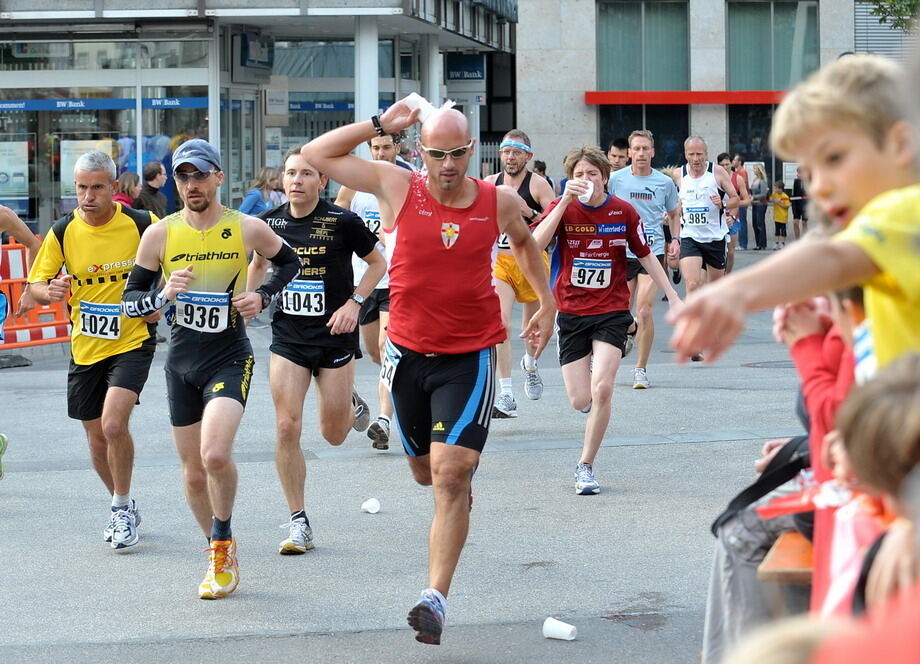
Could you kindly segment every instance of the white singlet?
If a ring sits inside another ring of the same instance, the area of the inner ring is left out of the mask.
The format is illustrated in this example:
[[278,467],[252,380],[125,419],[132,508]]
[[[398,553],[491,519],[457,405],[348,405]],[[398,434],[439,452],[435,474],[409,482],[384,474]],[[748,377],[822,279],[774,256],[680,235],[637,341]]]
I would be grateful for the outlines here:
[[712,201],[712,196],[722,197],[722,193],[715,179],[712,162],[707,162],[707,168],[699,178],[690,177],[687,165],[683,166],[679,196],[682,207],[682,225],[681,236],[691,238],[699,242],[711,242],[723,240],[728,230],[723,221],[720,207]]
[[[351,204],[350,209],[361,217],[370,231],[379,238],[381,234],[381,221],[378,201],[374,195],[365,192],[355,191]],[[353,255],[354,286],[357,286],[367,270],[367,264],[360,257]],[[386,272],[375,287],[377,289],[385,289],[389,287],[388,271]],[[378,241],[376,249],[386,257],[387,253],[383,243]]]

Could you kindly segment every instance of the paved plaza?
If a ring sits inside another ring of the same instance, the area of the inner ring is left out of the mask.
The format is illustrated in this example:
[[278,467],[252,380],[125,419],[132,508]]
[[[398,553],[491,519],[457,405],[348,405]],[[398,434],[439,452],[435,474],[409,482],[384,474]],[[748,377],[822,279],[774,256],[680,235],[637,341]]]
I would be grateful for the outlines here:
[[[619,372],[611,426],[595,465],[604,492],[596,496],[575,496],[572,475],[581,444],[585,416],[569,408],[553,344],[540,364],[546,387],[542,401],[527,401],[515,371],[518,420],[495,420],[474,486],[475,499],[470,537],[453,584],[442,647],[416,644],[404,616],[426,584],[427,529],[433,509],[430,490],[413,484],[399,443],[386,453],[375,452],[364,434],[352,433],[341,448],[328,447],[317,435],[314,396],[308,396],[302,444],[309,461],[308,513],[316,536],[316,549],[303,556],[283,557],[276,552],[288,516],[273,462],[274,416],[267,381],[269,329],[251,330],[257,365],[249,406],[235,446],[240,482],[233,522],[240,549],[241,585],[234,595],[217,603],[197,600],[197,585],[206,568],[205,543],[184,501],[179,464],[169,435],[161,345],[132,425],[137,452],[133,491],[142,512],[141,543],[119,555],[101,540],[109,499],[90,465],[82,427],[65,416],[66,348],[56,345],[32,350],[33,367],[0,370],[0,429],[11,438],[0,494],[0,595],[3,599],[0,662],[253,662],[301,660],[313,662],[622,662],[697,663],[713,539],[708,525],[728,499],[752,478],[752,463],[764,439],[799,432],[794,416],[795,374],[785,350],[771,339],[769,313],[753,316],[740,342],[717,365],[673,365],[661,302],[657,310],[658,335],[649,365],[650,390],[632,390],[631,356]],[[578,626],[578,639],[572,642],[545,640],[540,627],[548,615]],[[357,384],[375,412],[375,366],[366,359],[358,363]],[[358,507],[369,496],[383,504],[378,515],[363,514]],[[742,267],[758,255],[747,251],[737,258]]]

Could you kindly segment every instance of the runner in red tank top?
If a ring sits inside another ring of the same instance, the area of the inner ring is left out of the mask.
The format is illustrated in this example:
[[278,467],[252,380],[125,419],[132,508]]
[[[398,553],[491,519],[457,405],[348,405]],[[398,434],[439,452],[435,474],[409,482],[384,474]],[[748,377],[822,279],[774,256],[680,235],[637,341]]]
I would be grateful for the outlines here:
[[415,174],[387,162],[363,160],[348,153],[376,135],[399,132],[418,122],[419,113],[401,99],[381,116],[335,129],[308,143],[301,152],[306,160],[346,187],[376,195],[385,232],[398,231],[390,267],[391,314],[381,374],[391,389],[400,432],[414,478],[421,484],[434,486],[435,512],[430,534],[429,585],[407,617],[421,643],[440,644],[449,587],[467,534],[472,503],[471,482],[487,435],[494,393],[495,345],[505,338],[498,299],[491,281],[491,255],[499,233],[506,233],[518,264],[537,292],[541,306],[522,333],[539,353],[551,337],[555,310],[539,251],[521,217],[518,201],[510,194],[466,175],[473,145],[465,116],[453,109],[437,111],[427,118],[421,130],[421,149],[427,176]]
[[580,496],[600,493],[600,486],[594,475],[593,463],[609,423],[614,382],[621,359],[629,353],[636,330],[630,311],[626,269],[626,244],[631,249],[656,285],[664,291],[672,307],[680,301],[660,263],[647,246],[641,221],[635,209],[625,200],[606,194],[611,164],[598,148],[586,146],[570,150],[563,163],[568,180],[563,195],[554,201],[544,218],[534,224],[534,239],[539,247],[546,247],[554,236],[558,240],[553,254],[551,278],[559,309],[557,320],[559,359],[569,400],[575,409],[588,413],[581,456],[575,470],[575,490]]

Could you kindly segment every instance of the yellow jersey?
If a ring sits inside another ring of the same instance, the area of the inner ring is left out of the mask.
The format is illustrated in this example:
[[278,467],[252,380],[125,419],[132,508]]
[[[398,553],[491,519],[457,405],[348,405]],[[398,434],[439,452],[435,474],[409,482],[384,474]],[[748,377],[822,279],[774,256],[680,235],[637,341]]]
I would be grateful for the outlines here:
[[245,290],[248,264],[247,255],[243,238],[243,216],[239,211],[224,207],[218,222],[207,230],[197,230],[187,223],[180,212],[165,217],[162,222],[166,228],[166,239],[162,264],[164,275],[167,279],[172,272],[191,266],[195,278],[189,285],[189,292],[176,297],[175,326],[210,335],[221,334],[228,330],[234,332],[229,336],[245,336],[245,325],[237,310],[230,303],[230,299]]
[[158,218],[148,211],[131,209],[115,202],[116,211],[113,217],[102,226],[93,226],[85,221],[78,208],[55,223],[43,242],[28,276],[29,283],[48,281],[57,276],[63,267],[66,273],[72,275],[69,305],[71,322],[71,351],[74,364],[88,365],[137,348],[152,334],[143,318],[126,318],[121,312],[122,293],[135,259],[141,235]]
[[789,213],[789,208],[791,204],[789,196],[784,192],[780,193],[774,192],[770,195],[773,202],[773,219],[775,223],[788,223]]
[[868,203],[845,230],[833,237],[835,242],[850,242],[861,248],[881,271],[863,284],[866,313],[871,325],[871,343],[879,369],[909,350],[920,350],[920,184],[884,193]]

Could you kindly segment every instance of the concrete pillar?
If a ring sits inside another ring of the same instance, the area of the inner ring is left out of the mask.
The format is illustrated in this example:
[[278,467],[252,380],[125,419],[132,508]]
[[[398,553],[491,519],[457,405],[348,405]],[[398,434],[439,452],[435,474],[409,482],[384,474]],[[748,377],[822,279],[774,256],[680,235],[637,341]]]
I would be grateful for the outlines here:
[[841,53],[855,51],[855,15],[853,2],[849,0],[823,0],[818,3],[819,43],[819,64],[823,66],[837,59]]
[[[727,90],[727,21],[725,0],[693,0],[689,5],[690,61],[690,90]],[[728,138],[728,123],[726,105],[695,105],[690,107],[690,135],[699,135],[706,140],[712,160],[720,152],[726,150]]]
[[478,178],[481,178],[481,170],[480,133],[481,129],[480,122],[480,106],[472,104],[466,104],[464,107],[464,115],[468,118],[470,132],[470,136],[476,140],[473,151],[473,155],[469,162],[468,166],[467,175]]
[[443,103],[441,92],[443,73],[442,59],[437,35],[422,35],[420,46],[420,76],[422,89],[419,93],[437,107]]
[[[379,105],[378,31],[377,18],[373,16],[355,16],[355,117],[356,121],[369,119],[378,113]],[[362,143],[356,150],[357,154],[365,158],[370,158],[370,153],[366,144]]]
[[557,181],[562,172],[562,160],[570,148],[584,144],[595,145],[598,139],[598,112],[596,106],[584,104],[584,92],[597,89],[596,40],[596,0],[529,0],[518,3],[519,21],[516,27],[517,63],[517,127],[526,132],[532,140],[536,158],[546,161],[549,175]]

